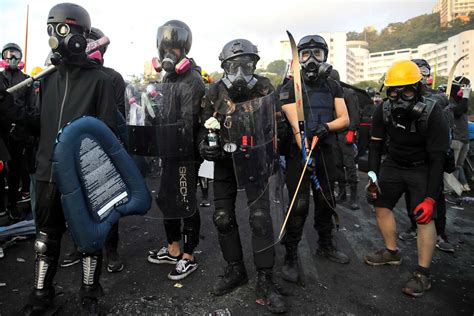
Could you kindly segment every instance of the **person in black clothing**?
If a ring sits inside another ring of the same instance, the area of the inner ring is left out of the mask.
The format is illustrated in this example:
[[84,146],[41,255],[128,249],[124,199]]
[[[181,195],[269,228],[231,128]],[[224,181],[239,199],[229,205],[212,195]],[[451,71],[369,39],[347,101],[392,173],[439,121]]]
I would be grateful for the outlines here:
[[[6,112],[2,111],[0,114],[0,217],[1,219],[0,226],[6,226],[9,222],[9,218],[4,215],[6,215],[5,200],[5,181],[7,170],[7,166],[8,162],[11,158],[10,154],[8,150],[6,141],[7,137],[8,129],[4,129],[5,126],[8,127],[9,123]],[[7,95],[5,91],[7,87],[3,81],[0,81],[0,103],[2,104],[2,108],[8,108],[13,106],[13,99],[11,95]]]
[[[122,116],[125,117],[125,83],[122,76],[118,72],[111,68],[103,66],[104,61],[103,57],[107,49],[107,46],[103,46],[89,56],[97,61],[102,67],[101,69],[108,75],[110,76],[113,83],[115,98],[117,109]],[[107,271],[111,273],[123,271],[124,265],[118,253],[119,229],[119,222],[117,221],[111,228],[105,243],[106,261]],[[66,254],[60,264],[61,267],[68,267],[80,262],[81,254],[74,245],[72,249]],[[89,35],[87,39],[88,43],[91,42],[96,41],[105,36],[103,32],[98,28],[92,27]]]
[[[385,248],[365,256],[364,261],[369,265],[401,265],[402,257],[396,243],[396,224],[392,210],[404,192],[409,194],[411,209],[417,222],[418,265],[412,276],[402,289],[403,293],[415,297],[421,296],[431,288],[429,269],[436,241],[436,229],[432,219],[436,217],[435,207],[442,181],[445,157],[449,146],[449,128],[437,98],[423,95],[422,76],[416,64],[411,61],[400,61],[393,64],[387,72],[384,83],[387,88],[388,99],[374,111],[372,133],[369,154],[369,170],[377,175],[379,190],[371,190],[374,186],[369,182],[369,201],[375,203],[375,211],[378,225],[385,242]],[[383,144],[389,138],[388,156],[380,166]]]
[[[55,182],[51,162],[51,158],[57,133],[66,123],[85,115],[96,116],[105,122],[112,130],[116,131],[116,107],[112,82],[96,63],[88,59],[85,51],[87,43],[86,38],[90,31],[91,25],[89,14],[85,9],[75,4],[62,3],[51,8],[47,20],[47,30],[50,37],[49,42],[54,54],[52,60],[58,69],[40,82],[40,111],[27,111],[19,107],[8,109],[9,118],[15,118],[16,123],[26,125],[32,129],[36,129],[40,136],[37,158],[36,179],[37,204],[35,220],[38,232],[35,243],[36,258],[35,263],[34,287],[21,314],[26,315],[38,315],[49,311],[54,307],[53,302],[55,291],[53,280],[57,269],[60,252],[61,238],[66,229],[64,216],[60,199],[61,197]],[[79,293],[82,306],[87,312],[98,313],[98,297],[104,295],[99,281],[102,263],[102,250],[95,253],[84,253],[82,260],[82,281]]]
[[[162,66],[166,73],[163,79],[163,83],[178,83],[189,97],[191,102],[194,138],[197,134],[198,124],[201,100],[205,91],[205,86],[201,76],[201,70],[192,59],[187,57],[192,45],[192,34],[190,29],[183,21],[173,20],[167,22],[158,28],[157,45]],[[163,264],[175,264],[174,269],[167,275],[170,280],[179,280],[186,277],[197,269],[198,263],[193,253],[199,242],[200,224],[200,215],[196,206],[196,210],[191,216],[180,219],[164,219],[164,224],[167,237],[168,245],[158,250],[151,250],[147,258],[150,263]],[[163,170],[177,165],[172,161],[165,159],[163,163]],[[184,235],[184,247],[182,254],[180,246],[181,235]],[[196,143],[193,138],[193,144],[196,148],[195,161],[199,163]],[[184,68],[180,68],[183,65],[189,65]],[[197,174],[195,176],[197,181]]]
[[[333,194],[335,170],[333,147],[335,139],[334,132],[349,126],[349,119],[342,88],[338,82],[328,77],[332,67],[326,63],[328,54],[328,47],[324,39],[318,35],[309,35],[302,38],[298,44],[299,60],[302,67],[302,89],[307,143],[311,144],[313,137],[317,136],[319,140],[312,156],[314,168],[306,174],[297,195],[295,206],[289,217],[285,234],[282,241],[286,249],[285,263],[282,270],[282,275],[285,280],[292,282],[297,282],[299,275],[297,252],[298,244],[302,237],[303,229],[309,210],[310,187],[312,189],[315,206],[314,215],[314,227],[319,235],[317,255],[339,263],[348,263],[349,259],[345,254],[337,250],[333,242],[332,231],[334,227],[332,219],[336,207]],[[294,83],[292,78],[280,91],[280,100],[283,109],[292,127],[294,136],[290,151],[286,158],[287,165],[286,182],[290,199],[294,196],[299,178],[303,169],[304,163],[302,158],[300,132],[296,115]],[[315,177],[319,180],[319,184],[315,181]]]
[[[355,143],[356,143],[357,133],[360,121],[358,99],[354,91],[348,87],[342,86],[344,98],[347,108],[350,122],[349,127],[336,132],[336,140],[334,144],[334,148],[336,171],[336,179],[338,183],[339,190],[336,199],[337,202],[342,202],[346,201],[346,183],[349,183],[350,191],[350,207],[353,211],[359,209],[357,190],[358,179],[356,163],[354,158],[356,153],[354,149]],[[331,72],[330,77],[338,82],[340,82],[339,74],[334,68]]]
[[[412,61],[417,65],[423,78],[421,81],[423,84],[424,95],[434,97],[438,99],[437,103],[442,109],[451,132],[454,124],[453,112],[448,100],[444,93],[439,93],[431,88],[428,83],[431,81],[430,72],[431,68],[427,61],[423,59],[413,59]],[[454,247],[448,240],[446,233],[446,203],[444,195],[444,185],[442,182],[439,195],[437,200],[436,211],[437,217],[435,221],[435,225],[438,236],[436,246],[440,250],[451,253],[455,251]],[[412,212],[412,206],[409,198],[409,194],[405,193],[406,208],[411,224],[410,228],[398,235],[398,238],[405,241],[415,239],[417,234],[416,230],[417,226],[416,221]]]
[[[258,298],[262,298],[267,302],[266,306],[272,313],[282,313],[286,311],[286,304],[273,282],[273,268],[275,259],[273,231],[268,186],[263,185],[267,177],[250,174],[244,179],[252,179],[247,182],[240,184],[239,170],[248,171],[253,170],[247,163],[259,164],[256,158],[252,163],[252,155],[258,155],[259,151],[251,145],[246,150],[245,139],[253,139],[251,122],[246,123],[241,119],[252,105],[244,102],[269,97],[271,102],[269,107],[273,107],[275,103],[273,87],[268,79],[255,74],[256,64],[260,58],[256,46],[246,39],[236,39],[225,44],[219,57],[225,73],[223,78],[210,85],[209,90],[204,99],[201,121],[205,122],[200,134],[200,153],[204,159],[215,162],[214,169],[214,198],[215,210],[213,218],[217,230],[222,253],[227,265],[225,273],[212,288],[212,293],[217,296],[223,295],[248,282],[247,272],[243,260],[243,255],[235,208],[238,186],[245,188],[248,202],[250,225],[252,229],[252,248],[254,252],[254,262],[257,269],[257,280],[256,293]],[[220,130],[218,145],[209,144],[206,134],[209,130]],[[230,137],[232,125],[237,129],[244,130],[245,136],[239,133],[234,139]],[[252,120],[253,114],[248,114],[248,120]],[[274,111],[268,108],[263,111]],[[249,104],[247,109],[243,104]]]
[[[6,138],[11,158],[8,165],[8,207],[9,215],[12,220],[20,220],[22,216],[19,213],[17,209],[17,202],[22,200],[26,202],[30,200],[29,187],[30,183],[29,174],[29,165],[28,160],[32,155],[32,150],[33,144],[32,137],[28,134],[24,127],[6,122],[7,124],[1,128],[10,129],[7,133]],[[4,82],[6,88],[13,86],[25,80],[29,77],[21,71],[23,67],[22,58],[22,50],[16,43],[7,43],[2,50],[2,57],[5,68],[0,74],[0,80]],[[34,105],[34,95],[32,87],[14,93],[14,104],[18,107],[30,107]],[[19,191],[21,183],[21,198]]]

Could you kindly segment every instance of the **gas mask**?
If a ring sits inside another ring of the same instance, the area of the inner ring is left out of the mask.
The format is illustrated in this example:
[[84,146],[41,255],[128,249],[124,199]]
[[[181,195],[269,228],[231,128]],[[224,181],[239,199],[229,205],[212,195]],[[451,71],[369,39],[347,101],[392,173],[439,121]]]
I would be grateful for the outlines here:
[[154,58],[152,61],[152,65],[157,72],[161,72],[161,70],[165,70],[168,73],[175,72],[173,73],[180,74],[185,73],[191,66],[191,62],[188,58],[184,57],[183,59],[179,60],[179,56],[176,55],[174,51],[170,50],[165,53],[161,62],[157,59]]
[[71,28],[75,28],[75,26],[71,26],[65,23],[52,23],[47,25],[47,30],[49,37],[49,45],[54,53],[61,58],[72,59],[76,58],[84,54],[87,46],[87,42],[85,36],[80,32],[75,30],[71,30]]
[[430,70],[429,68],[425,66],[420,66],[422,67],[419,67],[420,72],[422,76],[422,78],[421,82],[425,85],[430,85],[432,82],[432,78],[430,75]]
[[395,126],[400,128],[407,129],[410,125],[410,123],[418,119],[421,115],[426,105],[423,103],[417,101],[419,92],[416,86],[412,85],[410,86],[394,87],[390,87],[387,91],[387,95],[391,105],[391,112],[394,122]]
[[22,70],[24,66],[24,64],[21,60],[22,56],[21,52],[15,49],[6,49],[3,53],[2,57],[3,59],[0,66],[6,69],[16,70],[17,69]]
[[221,65],[225,72],[225,75],[222,80],[228,90],[233,94],[237,96],[241,95],[245,95],[254,87],[257,82],[257,80],[254,75],[255,67],[255,60],[250,56],[242,55],[226,61]]
[[324,50],[320,48],[304,48],[299,51],[299,57],[300,63],[303,69],[303,75],[306,80],[313,81],[319,78],[327,78],[331,72],[332,66],[324,61],[326,58]]

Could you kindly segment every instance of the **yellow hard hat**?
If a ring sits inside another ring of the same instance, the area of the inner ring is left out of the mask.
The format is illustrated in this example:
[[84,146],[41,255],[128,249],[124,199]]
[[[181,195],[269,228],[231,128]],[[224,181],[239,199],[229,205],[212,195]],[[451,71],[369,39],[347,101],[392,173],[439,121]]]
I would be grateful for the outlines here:
[[35,76],[37,74],[43,70],[41,67],[37,66],[38,67],[34,67],[31,71],[31,77]]
[[392,64],[392,65],[388,70],[385,77],[384,84],[387,87],[399,86],[410,85],[418,82],[423,78],[418,67],[414,62],[407,60],[399,61]]

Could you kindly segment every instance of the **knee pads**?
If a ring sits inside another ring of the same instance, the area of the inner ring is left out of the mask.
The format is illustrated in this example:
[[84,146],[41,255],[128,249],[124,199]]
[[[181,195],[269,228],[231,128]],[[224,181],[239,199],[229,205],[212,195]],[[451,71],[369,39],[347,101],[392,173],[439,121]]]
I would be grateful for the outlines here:
[[39,231],[36,237],[35,243],[34,246],[35,252],[40,255],[50,256],[52,255],[59,254],[59,251],[60,237],[53,235],[51,235],[41,231]]
[[235,218],[233,218],[229,212],[225,210],[217,210],[214,212],[213,219],[214,223],[219,233],[224,234],[230,233],[236,226],[236,223]]
[[254,211],[253,211],[250,216],[250,225],[252,229],[253,235],[256,237],[266,237],[272,230],[272,222],[270,214],[268,210],[258,209]]

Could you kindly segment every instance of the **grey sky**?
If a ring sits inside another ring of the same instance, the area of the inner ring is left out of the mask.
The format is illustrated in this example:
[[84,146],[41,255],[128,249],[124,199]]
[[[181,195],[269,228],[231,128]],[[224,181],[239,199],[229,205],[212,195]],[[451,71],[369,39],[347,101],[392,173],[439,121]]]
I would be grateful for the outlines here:
[[[259,47],[261,58],[267,62],[278,58],[280,54],[279,42],[286,39],[285,30],[290,30],[297,40],[306,34],[316,34],[320,32],[353,31],[361,31],[364,26],[373,24],[378,30],[392,22],[404,21],[415,16],[431,12],[436,0],[391,1],[387,0],[357,1],[306,0],[266,1],[251,0],[223,1],[212,0],[208,1],[187,0],[177,1],[152,1],[134,0],[125,2],[117,1],[83,0],[79,1],[69,0],[83,6],[90,14],[93,26],[100,28],[112,40],[105,57],[106,65],[114,68],[125,76],[142,73],[144,62],[156,55],[156,33],[158,26],[171,19],[180,19],[191,27],[193,34],[193,44],[190,54],[206,71],[221,70],[217,56],[225,43],[236,38],[247,38]],[[42,66],[49,50],[46,29],[46,18],[50,8],[61,1],[41,0],[32,1],[20,0],[0,0],[0,45],[13,41],[24,47],[25,37],[26,6],[30,2],[29,40],[28,49],[28,69],[37,66]],[[176,8],[169,8],[174,4]]]

